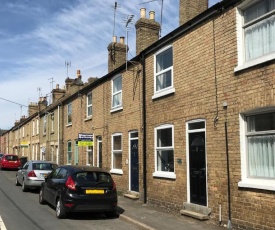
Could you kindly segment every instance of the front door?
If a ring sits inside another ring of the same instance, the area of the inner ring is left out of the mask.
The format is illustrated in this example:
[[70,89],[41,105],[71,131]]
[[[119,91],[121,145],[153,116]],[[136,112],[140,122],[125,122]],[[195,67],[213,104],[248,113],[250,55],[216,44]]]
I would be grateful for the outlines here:
[[189,154],[190,186],[190,201],[195,204],[207,206],[206,192],[206,170],[205,147],[205,132],[199,132],[197,133],[189,133]]
[[139,190],[139,165],[138,148],[138,139],[130,139],[131,156],[130,160],[131,159],[130,165],[131,167],[131,175],[130,179],[131,185],[131,191],[135,191],[138,192]]

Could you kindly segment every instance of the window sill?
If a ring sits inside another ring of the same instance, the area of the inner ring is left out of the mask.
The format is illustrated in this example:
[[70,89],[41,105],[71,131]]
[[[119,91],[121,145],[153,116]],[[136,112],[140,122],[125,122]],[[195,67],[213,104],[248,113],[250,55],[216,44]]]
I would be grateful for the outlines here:
[[234,72],[236,72],[252,67],[272,60],[275,59],[275,53],[270,54],[266,55],[265,55],[261,57],[255,59],[244,63],[243,64],[238,66],[234,68]]
[[92,120],[92,116],[88,116],[90,117],[87,117],[83,120],[86,122],[87,121]]
[[175,88],[173,88],[175,87],[164,90],[160,92],[155,92],[155,93],[152,97],[153,100],[167,95],[175,93]]
[[66,127],[71,127],[72,125],[72,123],[68,124],[67,123]]
[[118,174],[122,175],[123,173],[122,169],[114,169],[110,170],[110,173],[114,174]]
[[121,106],[111,109],[110,113],[111,113],[123,110],[123,106]]
[[173,172],[164,172],[158,171],[153,173],[153,177],[157,177],[171,179],[176,179],[176,174]]
[[257,189],[268,190],[275,191],[275,185],[274,180],[254,179],[245,179],[239,182],[238,183],[238,187],[247,188],[252,188]]

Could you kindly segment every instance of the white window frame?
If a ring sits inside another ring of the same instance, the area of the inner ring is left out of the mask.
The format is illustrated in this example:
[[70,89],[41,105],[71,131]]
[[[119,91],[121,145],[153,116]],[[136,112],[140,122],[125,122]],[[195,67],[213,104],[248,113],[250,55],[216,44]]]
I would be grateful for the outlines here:
[[35,120],[33,120],[32,125],[32,136],[36,135],[35,134],[36,123]]
[[[94,150],[93,146],[87,146],[86,150],[87,154],[86,157],[86,161],[87,163],[86,164],[90,166],[94,166]],[[89,159],[89,153],[92,153],[92,161],[90,164]]]
[[[172,63],[173,62],[172,66],[169,67],[157,73],[156,65],[157,61],[157,56],[162,53],[169,49],[172,49],[172,53],[173,53],[173,47],[174,46],[170,45],[166,47],[157,52],[154,56],[154,94],[152,97],[152,99],[154,99],[167,95],[171,94],[175,92],[174,83],[173,68],[174,62],[172,59]],[[157,91],[156,86],[157,80],[156,80],[158,75],[162,74],[169,71],[171,71],[171,86],[165,88]],[[173,54],[172,57],[173,60]]]
[[[155,172],[153,173],[153,177],[159,177],[172,179],[176,179],[175,168],[175,157],[174,138],[174,125],[168,124],[164,124],[154,128],[154,148]],[[174,172],[162,171],[158,171],[157,156],[157,151],[159,150],[173,150],[174,160]],[[157,147],[157,131],[163,129],[168,129],[171,128],[172,130],[172,146],[166,147]]]
[[[72,103],[68,103],[67,108],[67,125],[71,125],[72,124]],[[71,121],[69,121],[69,117],[70,119]]]
[[[114,111],[122,110],[123,108],[123,96],[122,92],[123,94],[122,85],[123,87],[122,79],[122,75],[120,74],[116,76],[112,79],[111,84],[112,82],[112,89],[111,96],[112,94],[111,101],[111,112],[116,112]],[[115,92],[114,91],[114,81],[119,78],[121,78],[121,90],[119,90]],[[114,97],[115,96],[119,95],[120,93],[121,97],[121,102],[120,104],[115,106],[113,105]]]
[[[86,114],[87,118],[93,117],[92,116],[92,107],[93,109],[92,104],[92,93],[91,92],[87,94],[87,111],[86,112],[87,116]],[[91,101],[89,104],[89,97],[91,97]],[[91,114],[89,114],[89,110],[91,107]]]
[[[111,148],[112,152],[111,159],[112,160],[111,163],[111,168],[110,172],[112,173],[119,174],[123,174],[123,172],[122,168],[120,169],[114,168],[114,163],[113,165],[114,159],[114,154],[121,154],[121,158],[122,157],[123,151],[123,138],[122,133],[116,133],[112,135],[111,142],[111,146],[112,144]],[[119,136],[121,137],[121,149],[118,149],[114,150],[114,137],[116,137]],[[123,165],[123,162],[121,162],[121,165]]]
[[36,133],[38,136],[39,132],[39,119],[37,117],[36,124]]
[[[97,167],[100,167],[99,163],[99,159],[100,147],[100,143],[102,148],[102,136],[98,136],[97,139]],[[102,151],[102,149],[100,150]],[[102,154],[102,152],[100,153]],[[100,156],[102,157],[102,155]],[[100,163],[102,164],[102,162]],[[102,165],[100,166],[102,167]]]
[[[67,164],[70,165],[72,164],[72,152],[73,154],[72,147],[72,141],[67,141]],[[69,152],[69,142],[71,146],[71,150]],[[69,154],[71,154],[71,161],[69,161]]]
[[43,122],[43,133],[45,136],[47,129],[47,117],[48,116],[44,115]]
[[268,112],[274,112],[275,108],[272,109],[272,111],[269,107],[268,109],[256,110],[248,113],[242,114],[239,115],[240,135],[240,143],[241,163],[241,180],[242,181],[238,182],[238,187],[250,188],[268,190],[274,191],[275,189],[275,179],[265,178],[249,178],[248,175],[248,166],[247,151],[246,128],[246,116],[260,114]]
[[50,115],[51,123],[51,131],[53,134],[54,130],[54,113],[53,111]]
[[244,33],[243,26],[244,22],[243,17],[243,10],[250,6],[259,1],[260,0],[248,0],[240,4],[236,9],[236,19],[237,35],[237,39],[238,63],[237,67],[234,68],[234,71],[237,72],[251,67],[271,60],[275,59],[275,52],[267,54],[251,60],[247,61],[245,61],[245,54],[244,37]]

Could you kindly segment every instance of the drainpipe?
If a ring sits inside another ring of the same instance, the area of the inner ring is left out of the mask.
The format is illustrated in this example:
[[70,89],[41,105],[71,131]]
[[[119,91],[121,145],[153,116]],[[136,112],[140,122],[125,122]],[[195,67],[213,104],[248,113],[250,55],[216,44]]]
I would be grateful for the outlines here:
[[143,115],[143,137],[143,179],[144,197],[144,203],[147,203],[147,170],[146,151],[146,92],[145,81],[146,77],[145,64],[145,60],[144,53],[142,53],[142,61],[141,59],[142,67],[142,73],[143,77],[142,84],[143,95],[142,93]]
[[227,126],[227,122],[225,122],[225,131],[226,145],[226,149],[227,165],[227,179],[228,183],[227,188],[228,186],[228,222],[227,227],[228,229],[232,229],[231,218],[231,207],[230,190],[230,180],[229,163],[229,159],[228,142],[228,137]]

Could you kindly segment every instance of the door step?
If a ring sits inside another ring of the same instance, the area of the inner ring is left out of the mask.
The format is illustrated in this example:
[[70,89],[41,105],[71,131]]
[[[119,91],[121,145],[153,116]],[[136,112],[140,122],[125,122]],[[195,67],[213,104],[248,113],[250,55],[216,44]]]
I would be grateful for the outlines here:
[[183,208],[184,209],[180,210],[180,214],[183,215],[187,216],[192,217],[199,220],[208,220],[209,218],[210,212],[211,214],[211,209],[207,207],[190,203],[184,202],[183,204]]
[[140,194],[137,192],[132,192],[128,191],[130,192],[123,194],[123,196],[130,199],[137,200],[140,198]]

